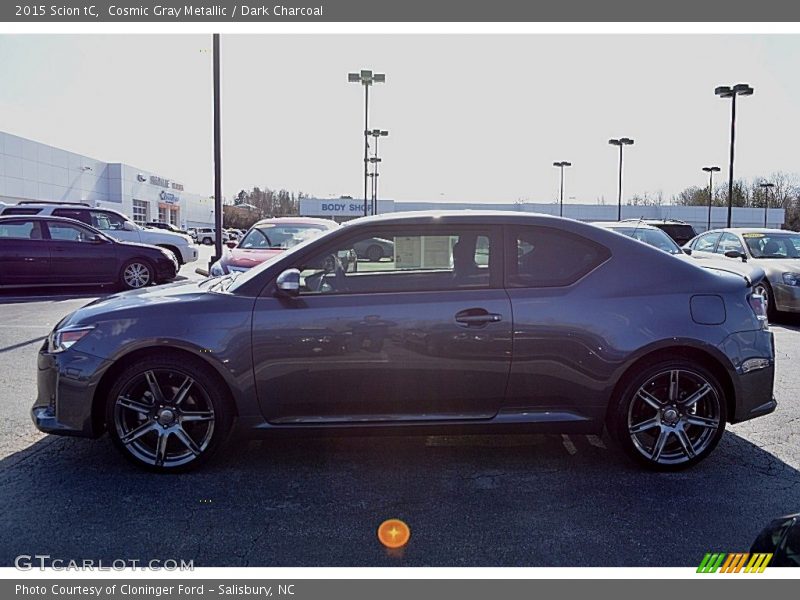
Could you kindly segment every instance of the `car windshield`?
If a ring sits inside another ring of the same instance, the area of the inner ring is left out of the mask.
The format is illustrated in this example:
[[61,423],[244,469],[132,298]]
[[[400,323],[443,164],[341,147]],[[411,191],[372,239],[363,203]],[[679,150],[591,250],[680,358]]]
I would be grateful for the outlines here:
[[244,272],[241,272],[227,289],[230,292],[235,292],[239,287],[260,275],[260,273],[267,269],[278,261],[289,257],[302,250],[308,245],[333,232],[336,229],[326,230],[322,229],[317,232],[317,235],[309,236],[285,252],[276,255],[266,260],[260,264]]
[[614,231],[633,238],[671,254],[681,254],[682,250],[670,236],[660,229],[652,228],[635,227],[618,227],[610,228]]
[[299,224],[289,224],[283,225],[267,224],[253,227],[247,234],[239,245],[240,248],[251,249],[276,249],[285,250],[294,246],[325,231],[323,227],[317,225]]
[[749,232],[742,235],[751,253],[754,258],[787,259],[795,259],[800,258],[800,234],[794,233],[769,233]]

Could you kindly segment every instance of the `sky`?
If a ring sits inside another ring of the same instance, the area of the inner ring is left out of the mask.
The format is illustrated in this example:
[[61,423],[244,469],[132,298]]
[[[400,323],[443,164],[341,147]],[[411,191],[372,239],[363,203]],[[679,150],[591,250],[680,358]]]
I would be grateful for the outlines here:
[[[244,34],[221,36],[223,191],[227,197],[254,186],[301,191],[317,197],[363,196],[363,87],[347,82],[347,72],[365,69],[386,73],[386,82],[370,89],[370,127],[390,130],[381,141],[380,197],[392,199],[479,202],[553,202],[558,196],[558,171],[551,163],[567,159],[565,203],[616,203],[618,150],[607,139],[624,136],[636,140],[624,154],[624,196],[662,193],[666,201],[689,185],[707,185],[702,166],[717,165],[727,172],[731,101],[717,98],[712,91],[717,85],[752,84],[756,93],[737,102],[736,177],[748,179],[778,171],[800,172],[795,145],[800,138],[800,35],[677,35],[491,34],[304,35]],[[0,129],[105,161],[124,162],[184,183],[188,192],[213,192],[211,35],[0,35]]]

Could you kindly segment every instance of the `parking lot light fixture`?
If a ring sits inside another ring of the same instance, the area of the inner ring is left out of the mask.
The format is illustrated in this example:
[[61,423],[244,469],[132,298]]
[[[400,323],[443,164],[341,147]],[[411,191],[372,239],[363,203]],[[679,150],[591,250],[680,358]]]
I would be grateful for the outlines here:
[[622,220],[621,219],[622,193],[623,154],[623,147],[627,145],[633,145],[635,140],[625,137],[616,139],[610,139],[608,144],[620,147],[619,148],[619,155],[618,190],[618,221]]
[[559,216],[563,217],[563,211],[564,189],[564,167],[571,167],[572,163],[565,161],[553,162],[553,167],[558,167],[560,170],[560,198],[559,202],[560,206],[559,211]]
[[368,188],[369,174],[368,167],[369,163],[368,158],[368,153],[369,145],[368,138],[371,133],[369,129],[369,87],[375,83],[385,83],[386,78],[385,74],[379,73],[374,73],[370,70],[362,70],[359,72],[354,72],[348,73],[348,82],[353,83],[359,83],[363,86],[365,94],[365,117],[363,133],[364,137],[364,206],[363,208],[364,216],[368,216]]
[[721,171],[720,167],[714,166],[709,166],[707,167],[703,167],[702,170],[709,173],[709,192],[708,213],[708,217],[707,230],[711,230],[711,216],[713,197],[713,173]]
[[731,98],[731,106],[730,137],[729,171],[728,194],[727,228],[732,227],[732,208],[733,192],[734,170],[735,127],[736,111],[736,96],[748,96],[754,94],[754,89],[748,84],[738,84],[732,87],[726,86],[718,86],[715,90],[715,95],[725,99]]
[[374,154],[370,161],[373,165],[372,182],[372,214],[377,215],[378,191],[378,163],[382,162],[378,155],[378,141],[380,137],[386,137],[390,133],[386,130],[374,129],[369,133],[374,139]]
[[769,192],[770,188],[774,188],[776,186],[772,183],[767,182],[763,182],[758,185],[764,190],[764,227],[766,228],[768,224],[768,216],[769,196]]

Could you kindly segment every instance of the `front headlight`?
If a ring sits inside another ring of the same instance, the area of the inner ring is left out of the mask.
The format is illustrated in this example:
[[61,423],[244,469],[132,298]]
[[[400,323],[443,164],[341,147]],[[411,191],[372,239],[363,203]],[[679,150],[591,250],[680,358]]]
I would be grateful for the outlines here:
[[209,275],[213,277],[217,277],[225,275],[226,271],[219,261],[213,263],[210,269]]
[[57,329],[49,334],[47,348],[49,353],[55,353],[62,352],[70,348],[94,329],[93,326],[69,328],[59,330]]
[[800,286],[800,273],[794,273],[788,272],[790,273],[783,273],[782,276],[784,283],[791,286]]

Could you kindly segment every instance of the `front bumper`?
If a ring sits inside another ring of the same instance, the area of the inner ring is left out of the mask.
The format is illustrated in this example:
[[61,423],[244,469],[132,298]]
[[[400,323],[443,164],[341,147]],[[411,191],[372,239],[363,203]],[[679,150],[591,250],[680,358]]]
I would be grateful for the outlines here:
[[194,247],[190,245],[180,246],[179,250],[181,253],[182,262],[185,263],[195,262],[198,258],[198,250]]
[[800,312],[800,287],[787,285],[783,283],[772,283],[774,297],[775,307],[778,311],[787,312]]
[[43,347],[38,356],[37,365],[37,397],[31,410],[31,416],[35,426],[41,431],[48,433],[85,437],[98,437],[102,432],[101,420],[93,418],[93,401],[96,389],[102,376],[111,364],[109,361],[75,351],[69,350],[59,353],[47,353]]

